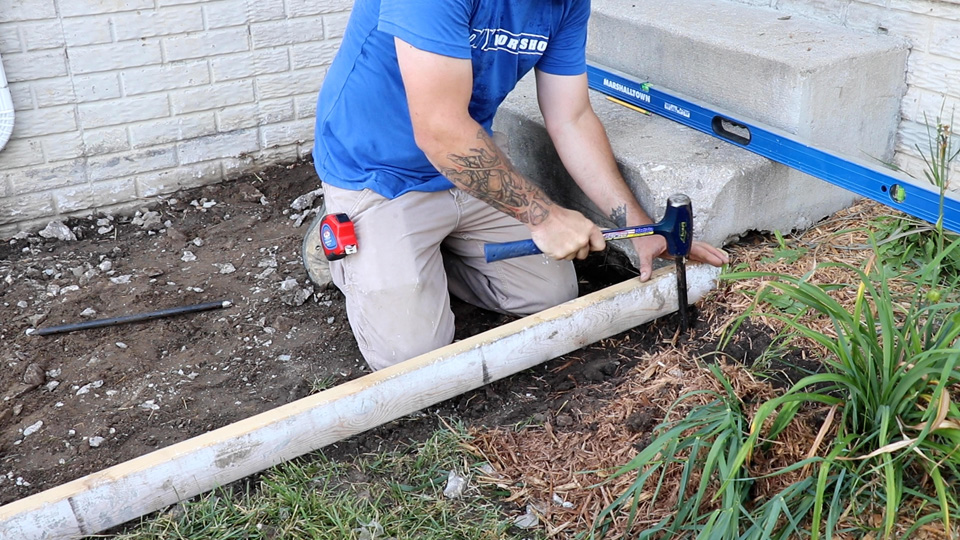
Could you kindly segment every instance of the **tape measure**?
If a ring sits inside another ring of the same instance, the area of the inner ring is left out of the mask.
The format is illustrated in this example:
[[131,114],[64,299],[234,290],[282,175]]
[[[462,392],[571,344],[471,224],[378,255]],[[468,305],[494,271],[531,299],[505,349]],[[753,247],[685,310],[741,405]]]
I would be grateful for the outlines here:
[[358,248],[357,240],[354,225],[347,215],[343,213],[325,215],[320,224],[320,234],[321,244],[325,257],[330,261],[341,259],[348,255],[356,253]]

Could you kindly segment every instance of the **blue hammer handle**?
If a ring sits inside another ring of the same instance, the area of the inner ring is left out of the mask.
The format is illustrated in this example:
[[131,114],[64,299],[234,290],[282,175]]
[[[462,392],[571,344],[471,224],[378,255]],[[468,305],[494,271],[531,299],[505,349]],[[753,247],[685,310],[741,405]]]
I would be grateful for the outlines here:
[[[602,234],[607,241],[611,240],[633,238],[656,234],[660,234],[666,238],[668,251],[671,255],[685,257],[689,252],[692,241],[692,209],[689,198],[684,195],[676,195],[668,199],[667,208],[663,219],[655,224],[603,230]],[[484,249],[486,262],[493,262],[511,258],[538,254],[542,252],[531,239],[510,242],[485,244]]]

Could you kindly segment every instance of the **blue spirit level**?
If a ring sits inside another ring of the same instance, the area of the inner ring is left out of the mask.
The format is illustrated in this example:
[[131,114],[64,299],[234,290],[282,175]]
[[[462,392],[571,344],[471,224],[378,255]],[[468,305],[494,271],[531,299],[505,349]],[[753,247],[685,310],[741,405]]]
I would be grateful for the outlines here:
[[[878,167],[850,157],[841,157],[799,141],[793,136],[775,128],[739,118],[722,110],[712,110],[703,104],[675,93],[670,93],[639,81],[626,74],[597,64],[590,64],[587,69],[589,86],[607,95],[713,136],[762,156],[886,205],[915,217],[934,223],[939,219],[941,198],[938,187],[919,182],[902,173]],[[954,232],[960,232],[960,202],[948,194],[943,197],[943,226]]]

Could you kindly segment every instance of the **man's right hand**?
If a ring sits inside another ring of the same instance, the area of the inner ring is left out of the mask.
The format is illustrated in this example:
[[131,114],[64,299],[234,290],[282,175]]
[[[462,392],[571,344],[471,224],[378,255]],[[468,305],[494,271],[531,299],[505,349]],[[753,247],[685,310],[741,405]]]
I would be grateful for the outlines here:
[[543,253],[555,259],[560,260],[584,259],[592,251],[602,251],[605,247],[605,241],[599,227],[579,212],[561,207],[557,205],[552,205],[548,216],[543,222],[531,227],[533,241]]

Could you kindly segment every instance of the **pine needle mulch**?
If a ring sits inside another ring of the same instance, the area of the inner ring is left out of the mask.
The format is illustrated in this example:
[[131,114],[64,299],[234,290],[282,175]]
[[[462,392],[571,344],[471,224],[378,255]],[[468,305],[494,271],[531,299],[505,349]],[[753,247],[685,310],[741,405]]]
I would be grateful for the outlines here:
[[[480,480],[510,490],[509,500],[534,511],[552,538],[572,538],[574,533],[588,530],[596,517],[634,480],[630,474],[605,482],[611,473],[634,457],[648,441],[654,427],[665,419],[677,419],[688,409],[711,398],[702,394],[684,401],[668,413],[668,409],[681,396],[697,390],[723,391],[704,363],[717,363],[716,357],[695,352],[691,345],[698,341],[714,341],[754,301],[750,293],[764,286],[763,279],[725,282],[698,305],[698,335],[677,347],[668,344],[658,351],[631,350],[628,341],[619,342],[619,353],[641,359],[604,404],[592,413],[582,415],[574,426],[557,428],[554,413],[542,425],[474,431],[474,446],[498,470],[496,475]],[[887,212],[889,208],[866,200],[802,232],[781,239],[756,235],[730,246],[731,268],[743,263],[747,270],[805,276],[813,283],[858,283],[855,274],[837,268],[817,269],[818,264],[825,261],[844,262],[859,268],[871,252],[867,230],[870,220]],[[753,463],[754,472],[771,471],[803,459],[816,450],[815,443],[822,422],[815,420],[796,422],[761,462]],[[742,401],[755,404],[777,394],[769,382],[757,380],[743,367],[721,362],[724,374],[729,377]],[[655,506],[643,503],[636,528],[659,521],[681,494],[661,495]],[[757,497],[780,490],[791,479],[780,477],[759,485]],[[854,292],[840,291],[838,301],[845,305],[853,306]],[[759,319],[772,336],[780,330],[775,321]],[[618,538],[624,531],[612,528],[607,538]],[[825,322],[822,329],[827,335],[832,331]]]

